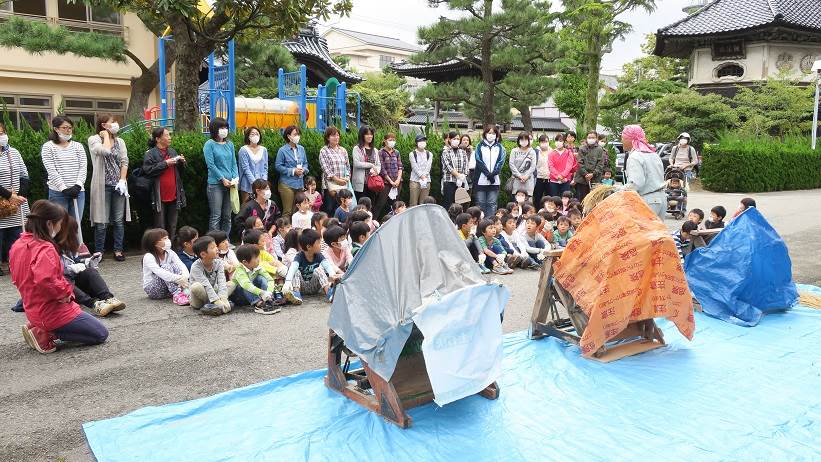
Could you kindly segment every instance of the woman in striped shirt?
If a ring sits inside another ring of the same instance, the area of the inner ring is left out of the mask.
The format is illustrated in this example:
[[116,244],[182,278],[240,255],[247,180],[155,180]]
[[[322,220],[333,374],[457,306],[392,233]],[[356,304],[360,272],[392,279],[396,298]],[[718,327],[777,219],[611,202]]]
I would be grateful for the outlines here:
[[49,140],[41,148],[41,158],[47,174],[48,199],[60,205],[81,222],[84,209],[85,195],[84,186],[87,174],[87,154],[82,144],[72,139],[74,125],[71,119],[65,116],[57,116],[52,119],[52,130],[49,134]]
[[18,207],[18,212],[6,217],[0,218],[0,277],[8,272],[9,252],[11,246],[20,236],[24,222],[23,217],[29,213],[29,206],[25,197],[28,193],[29,183],[28,172],[19,151],[9,145],[9,138],[4,124],[0,123],[0,197],[7,199],[12,205]]

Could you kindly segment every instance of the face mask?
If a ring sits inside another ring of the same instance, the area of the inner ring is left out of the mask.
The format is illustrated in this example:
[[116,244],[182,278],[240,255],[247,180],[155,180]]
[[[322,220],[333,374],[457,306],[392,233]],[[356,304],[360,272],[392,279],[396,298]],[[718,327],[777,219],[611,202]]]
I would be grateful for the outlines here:
[[58,136],[61,141],[66,142],[70,141],[72,138],[72,134],[66,134],[58,133]]
[[395,145],[396,144],[395,140],[388,140],[387,142],[387,146],[392,149]]
[[486,141],[490,143],[494,143],[496,141],[496,137],[495,133],[487,133],[485,137]]
[[425,141],[422,141],[418,143],[417,144],[418,149],[423,150],[425,149],[427,144],[426,143]]
[[556,149],[562,149],[564,146],[564,142],[559,141],[555,143],[556,145]]
[[218,250],[218,255],[222,258],[226,257],[228,255],[228,251],[226,250],[227,251]]
[[588,138],[587,141],[588,145],[593,146],[595,146],[598,142],[598,140],[594,138]]
[[8,145],[9,138],[8,135],[4,134],[0,135],[0,146],[4,147]]
[[224,140],[225,139],[228,137],[228,129],[226,128],[222,128],[218,130],[218,134],[219,138]]
[[527,147],[529,144],[530,143],[526,140],[520,140],[519,142],[519,146],[523,148]]
[[265,200],[269,200],[271,196],[271,192],[270,189],[265,189],[267,190],[264,190],[262,195]]
[[250,135],[249,138],[250,142],[254,144],[258,144],[260,140],[260,137],[257,135]]
[[450,141],[450,143],[451,147],[455,148],[459,146],[459,141],[455,139],[454,139]]
[[291,141],[295,144],[299,144],[300,138],[299,134],[291,137]]
[[543,150],[548,150],[549,148],[549,143],[545,143],[540,143],[540,149]]
[[172,242],[168,239],[164,239],[163,244],[163,249],[166,251],[170,251],[172,246],[171,243]]
[[112,122],[109,127],[108,130],[111,134],[115,135],[119,132],[120,128],[119,124],[116,122]]
[[684,138],[683,138],[679,140],[679,145],[684,146],[688,144],[688,140]]

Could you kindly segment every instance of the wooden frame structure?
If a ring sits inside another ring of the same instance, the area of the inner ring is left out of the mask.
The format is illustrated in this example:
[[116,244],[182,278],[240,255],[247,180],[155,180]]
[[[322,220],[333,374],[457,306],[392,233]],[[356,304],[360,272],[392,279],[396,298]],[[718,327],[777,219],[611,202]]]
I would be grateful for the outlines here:
[[[576,303],[571,294],[558,283],[553,276],[553,262],[562,255],[563,250],[549,250],[546,255],[541,272],[538,291],[533,310],[528,333],[530,339],[538,339],[548,336],[555,337],[578,346],[588,323],[589,318]],[[662,333],[653,320],[649,319],[630,323],[625,329],[594,353],[593,359],[606,363],[654,349],[665,345]],[[567,311],[567,318],[560,315],[558,305],[562,305]]]
[[[344,340],[331,330],[328,341],[328,372],[325,378],[325,385],[369,410],[380,415],[386,420],[406,429],[412,425],[412,420],[406,411],[410,409],[433,401],[434,397],[421,348],[422,333],[414,326],[413,330],[399,359],[391,379],[387,381],[374,372],[365,361],[360,358],[361,367],[351,370],[351,360],[357,356],[345,346]],[[499,386],[494,382],[477,394],[488,399],[497,399],[499,395]],[[343,353],[346,357],[343,365],[342,359]]]

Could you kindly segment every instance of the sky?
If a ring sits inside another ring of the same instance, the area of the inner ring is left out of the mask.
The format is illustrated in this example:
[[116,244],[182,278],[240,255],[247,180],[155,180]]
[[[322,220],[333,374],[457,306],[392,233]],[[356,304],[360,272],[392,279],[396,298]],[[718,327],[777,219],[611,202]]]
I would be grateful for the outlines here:
[[[380,35],[395,37],[410,43],[417,43],[416,31],[419,26],[430,24],[442,16],[452,17],[456,16],[445,7],[429,8],[426,0],[353,0],[353,9],[349,17],[341,18],[332,18],[320,24],[320,30],[333,26]],[[606,74],[620,73],[622,65],[642,55],[640,46],[644,41],[645,35],[685,17],[681,8],[698,0],[656,0],[657,10],[649,14],[642,10],[626,13],[622,20],[633,24],[633,32],[612,46],[614,51],[604,56],[601,71]],[[554,5],[559,5],[561,0],[554,0]]]

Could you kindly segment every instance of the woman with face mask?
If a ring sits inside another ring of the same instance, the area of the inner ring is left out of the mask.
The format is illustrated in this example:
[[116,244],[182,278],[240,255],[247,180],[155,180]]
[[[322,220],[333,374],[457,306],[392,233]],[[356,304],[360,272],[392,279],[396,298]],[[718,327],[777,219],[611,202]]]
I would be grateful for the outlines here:
[[[396,148],[396,135],[393,133],[387,133],[383,139],[383,147],[379,153],[381,168],[381,174],[383,178],[384,188],[380,193],[373,210],[374,217],[382,217],[382,212],[389,199],[392,202],[398,198],[401,193],[401,186],[403,174],[403,167],[400,153]],[[391,197],[391,192],[395,187],[395,197]]]
[[109,114],[98,117],[97,133],[88,138],[88,144],[92,160],[92,178],[90,190],[90,214],[91,222],[95,229],[95,251],[103,253],[105,249],[106,232],[109,225],[113,226],[113,243],[114,257],[116,261],[124,261],[123,249],[124,221],[131,221],[128,187],[126,181],[129,161],[125,142],[117,136],[120,124]]
[[511,170],[510,193],[515,194],[522,192],[526,195],[525,199],[532,196],[534,192],[535,182],[535,176],[537,164],[537,153],[531,146],[531,135],[526,132],[521,132],[517,138],[517,146],[511,150],[509,165]]
[[35,202],[26,218],[25,231],[11,248],[10,268],[12,281],[20,293],[28,322],[22,328],[23,338],[30,347],[43,354],[55,352],[57,348],[55,340],[91,345],[102,343],[107,339],[108,331],[97,319],[82,310],[73,300],[73,286],[65,279],[59,251],[53,238],[59,233],[67,211],[52,201],[40,200]]
[[427,138],[423,135],[416,136],[416,149],[409,153],[409,158],[411,166],[411,172],[409,184],[409,206],[412,207],[422,203],[428,196],[431,182],[430,175],[433,157],[432,153],[426,149],[427,145]]
[[253,191],[251,186],[254,181],[258,179],[268,179],[268,152],[266,147],[261,144],[262,140],[260,130],[256,127],[247,127],[244,133],[244,145],[239,149],[238,156],[238,167],[240,180],[239,185],[240,199],[242,204],[251,198]]
[[566,191],[570,190],[570,182],[572,174],[576,167],[576,159],[571,149],[566,148],[564,135],[558,134],[554,137],[555,143],[555,147],[548,155],[549,177],[548,192],[550,196],[560,197]]
[[458,187],[462,187],[467,189],[468,167],[468,155],[466,150],[470,141],[463,141],[456,132],[450,132],[447,136],[441,157],[442,165],[442,188],[444,199],[444,207],[448,210],[455,201],[455,193]]
[[592,185],[601,181],[601,176],[604,169],[603,158],[605,154],[603,149],[599,146],[598,135],[596,131],[589,131],[586,136],[585,142],[579,149],[577,158],[578,162],[578,166],[574,175],[576,196],[579,201],[583,200],[590,191]]
[[501,170],[506,158],[506,153],[501,141],[498,128],[494,124],[489,124],[484,127],[481,141],[477,146],[474,156],[476,160],[475,182],[474,182],[476,205],[481,208],[487,218],[495,214],[501,182],[500,177]]
[[60,205],[80,221],[83,215],[85,198],[85,184],[87,173],[87,157],[86,152],[82,144],[72,140],[74,124],[72,120],[65,116],[57,116],[52,119],[52,129],[49,133],[48,140],[41,148],[41,158],[47,174],[48,199]]
[[293,202],[295,194],[305,188],[304,179],[308,176],[310,171],[306,154],[304,147],[300,143],[301,133],[298,127],[292,125],[285,128],[283,135],[286,143],[278,150],[275,161],[275,168],[279,175],[278,192],[282,203],[283,215],[289,218],[293,211]]
[[7,132],[4,124],[0,123],[0,198],[6,199],[0,203],[5,203],[4,208],[0,207],[0,277],[8,272],[9,251],[13,243],[19,238],[24,222],[25,215],[29,213],[29,205],[26,198],[29,192],[29,176],[27,168],[18,150],[10,146]]
[[153,179],[151,191],[152,211],[154,215],[154,228],[165,229],[172,240],[176,239],[176,230],[179,211],[186,206],[186,197],[181,177],[187,164],[184,156],[178,154],[171,145],[171,136],[168,129],[161,127],[153,128],[148,144],[149,150],[145,153],[142,168],[142,174],[147,177]]
[[366,196],[374,202],[382,190],[371,190],[368,186],[368,181],[371,177],[380,175],[381,169],[381,164],[378,153],[378,149],[375,147],[374,130],[370,127],[366,126],[362,126],[359,131],[357,144],[353,147],[351,155],[353,163],[353,170],[351,179],[354,192],[358,198]]
[[549,171],[548,156],[551,150],[548,136],[544,134],[538,138],[539,145],[537,153],[536,164],[536,176],[533,195],[533,204],[538,207],[541,206],[542,197],[549,192]]
[[207,189],[207,194],[209,205],[209,230],[222,230],[230,235],[232,206],[230,196],[232,187],[237,187],[239,182],[237,162],[233,143],[229,139],[229,129],[227,121],[222,118],[218,117],[213,119],[209,126],[211,138],[205,144],[203,150],[208,172]]

